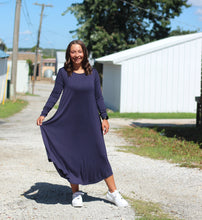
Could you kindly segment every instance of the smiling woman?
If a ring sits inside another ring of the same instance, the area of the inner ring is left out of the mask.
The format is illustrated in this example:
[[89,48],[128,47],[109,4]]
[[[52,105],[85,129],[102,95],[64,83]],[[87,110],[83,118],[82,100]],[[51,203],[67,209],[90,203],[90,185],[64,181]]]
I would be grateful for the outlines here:
[[82,41],[78,40],[73,40],[68,46],[66,52],[66,62],[64,63],[64,67],[66,70],[69,76],[71,76],[73,72],[78,73],[84,73],[87,75],[91,74],[92,70],[92,69],[88,61],[88,52],[86,47]]
[[77,44],[73,44],[71,47],[70,53],[70,57],[72,61],[74,64],[75,70],[79,68],[80,67],[83,60],[84,55],[83,52],[83,51],[80,45]]
[[[49,161],[53,162],[56,169],[60,176],[68,180],[71,186],[73,194],[72,199],[72,205],[75,207],[80,207],[83,205],[82,194],[79,190],[79,184],[86,185],[96,183],[104,179],[108,187],[107,199],[118,206],[128,206],[127,202],[116,189],[112,170],[108,158],[103,136],[109,131],[108,117],[101,90],[98,72],[90,66],[88,59],[88,52],[83,42],[79,40],[74,40],[68,46],[66,52],[66,61],[63,68],[59,70],[55,83],[55,86],[40,116],[37,120],[37,125],[40,125],[43,139],[47,152]],[[43,123],[44,118],[56,103],[62,92],[62,97],[57,111],[53,117]]]

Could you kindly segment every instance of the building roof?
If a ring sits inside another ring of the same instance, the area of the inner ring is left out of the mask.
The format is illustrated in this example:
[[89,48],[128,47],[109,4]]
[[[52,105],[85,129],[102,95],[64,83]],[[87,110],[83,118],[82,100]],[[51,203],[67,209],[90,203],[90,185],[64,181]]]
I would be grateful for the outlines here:
[[9,55],[3,51],[1,49],[0,52],[0,58],[5,58],[9,57]]
[[[33,52],[18,52],[17,59],[20,60],[28,60],[28,59],[32,61],[33,65],[35,61],[35,53]],[[38,53],[38,58],[37,62],[39,63],[41,62],[42,54],[40,53]],[[9,59],[7,60],[12,60],[12,52],[8,52],[9,56]]]
[[136,57],[146,54],[162,49],[172,46],[173,46],[197,39],[202,39],[202,31],[201,33],[197,33],[184,35],[174,36],[163,39],[153,42],[149,43],[139,46],[129,49],[119,52],[112,54],[96,59],[97,62],[102,63],[108,63],[119,64],[124,61]]
[[56,62],[56,58],[47,58],[43,59],[43,60],[44,64],[45,62],[54,63]]

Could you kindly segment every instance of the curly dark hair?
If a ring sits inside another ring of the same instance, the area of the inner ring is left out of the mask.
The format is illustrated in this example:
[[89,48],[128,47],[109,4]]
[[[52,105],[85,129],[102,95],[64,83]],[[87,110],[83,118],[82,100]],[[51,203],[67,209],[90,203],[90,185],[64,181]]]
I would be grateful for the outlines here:
[[75,44],[79,44],[82,48],[84,55],[84,57],[82,63],[82,67],[85,71],[86,76],[87,75],[90,75],[92,72],[92,68],[88,60],[88,52],[86,47],[84,43],[80,40],[74,40],[70,42],[66,50],[66,62],[64,63],[64,67],[68,74],[68,76],[71,76],[73,71],[74,71],[73,66],[73,64],[70,57],[70,50],[72,45]]

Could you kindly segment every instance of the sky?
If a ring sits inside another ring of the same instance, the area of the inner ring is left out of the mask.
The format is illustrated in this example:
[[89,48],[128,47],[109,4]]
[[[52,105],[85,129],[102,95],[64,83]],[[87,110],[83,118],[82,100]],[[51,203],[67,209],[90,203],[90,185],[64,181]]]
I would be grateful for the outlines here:
[[[20,19],[19,47],[24,48],[28,48],[32,47],[36,44],[37,40],[37,36],[39,25],[40,20],[41,6],[34,5],[35,1],[40,4],[52,5],[54,7],[45,7],[42,25],[40,41],[40,47],[45,48],[66,49],[66,48],[70,41],[74,39],[72,34],[68,32],[77,28],[77,21],[73,14],[70,13],[70,12],[63,16],[61,14],[73,3],[79,3],[83,1],[81,0],[22,0]],[[171,25],[172,29],[176,29],[178,25],[184,30],[198,30],[198,32],[202,32],[202,0],[188,0],[188,4],[189,3],[193,5],[189,8],[183,8],[183,13],[171,21]],[[0,39],[2,39],[8,48],[12,48],[15,13],[16,0],[0,0]]]

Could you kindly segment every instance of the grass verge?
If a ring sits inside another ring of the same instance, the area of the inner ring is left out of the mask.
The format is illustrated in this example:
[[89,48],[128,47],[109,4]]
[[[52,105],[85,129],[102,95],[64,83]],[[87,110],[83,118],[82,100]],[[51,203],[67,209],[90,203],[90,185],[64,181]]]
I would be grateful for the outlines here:
[[173,220],[175,219],[168,214],[164,212],[158,203],[148,202],[149,201],[138,200],[130,198],[125,197],[130,203],[132,208],[133,208],[136,214],[139,218],[139,219],[144,220]]
[[28,92],[24,94],[27,96],[35,96],[39,97],[39,95],[33,94]]
[[122,118],[139,119],[194,119],[196,118],[196,114],[194,113],[126,113],[112,112],[114,113],[108,112],[109,117],[112,118]]
[[152,128],[130,127],[125,127],[118,130],[117,131],[120,135],[124,137],[132,146],[123,146],[119,147],[120,152],[121,151],[133,153],[141,156],[145,156],[156,159],[169,160],[167,161],[177,163],[181,166],[193,168],[198,168],[202,169],[202,162],[201,158],[202,154],[202,129],[193,127],[160,127]]
[[26,105],[27,107],[28,102],[20,99],[15,100],[17,101],[12,101],[10,100],[6,101],[4,105],[0,104],[0,118],[6,118],[11,116],[18,112],[20,112]]

